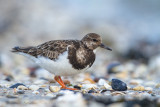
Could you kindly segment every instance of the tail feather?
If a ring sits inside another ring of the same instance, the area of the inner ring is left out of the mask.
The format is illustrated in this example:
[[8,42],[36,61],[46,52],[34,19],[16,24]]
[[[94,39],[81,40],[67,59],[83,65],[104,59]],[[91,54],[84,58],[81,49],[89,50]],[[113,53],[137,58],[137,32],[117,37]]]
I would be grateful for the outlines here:
[[34,48],[32,47],[21,47],[17,46],[13,48],[12,48],[11,52],[19,52],[28,53],[30,49]]
[[37,57],[37,48],[35,47],[30,46],[32,47],[21,47],[17,46],[13,48],[12,48],[11,52],[18,53],[25,53],[35,57]]

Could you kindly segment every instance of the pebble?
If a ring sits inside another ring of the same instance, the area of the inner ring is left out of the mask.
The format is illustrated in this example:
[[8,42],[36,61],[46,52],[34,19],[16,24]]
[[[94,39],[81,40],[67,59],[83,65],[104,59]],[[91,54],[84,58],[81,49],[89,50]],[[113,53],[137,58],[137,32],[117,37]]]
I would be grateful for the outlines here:
[[28,90],[28,88],[27,87],[23,85],[20,85],[16,88],[19,90]]
[[99,79],[98,84],[99,85],[104,85],[106,82],[107,81],[103,79]]
[[104,84],[105,89],[111,90],[113,88],[107,83]]
[[74,85],[74,89],[75,88],[79,90],[81,90],[82,85],[81,87],[77,85]]
[[92,89],[87,92],[89,93],[98,93],[94,90]]
[[6,77],[5,80],[8,81],[12,81],[13,80],[13,76],[10,75]]
[[36,85],[32,85],[28,87],[30,88],[28,89],[35,91],[39,89],[40,87]]
[[126,91],[127,90],[127,86],[126,83],[125,83],[120,80],[116,79],[112,79],[111,85],[113,90],[118,91]]
[[39,94],[39,91],[34,91],[31,93],[35,94]]
[[60,89],[60,87],[56,86],[49,86],[49,90],[52,92],[58,92]]
[[17,93],[20,94],[24,94],[26,92],[23,90],[18,90]]
[[25,86],[25,85],[21,83],[17,83],[13,85],[8,88],[16,88],[21,85]]
[[145,90],[144,86],[137,86],[133,88],[133,90],[138,91],[144,91]]
[[97,88],[97,85],[93,84],[82,84],[82,88],[87,89]]

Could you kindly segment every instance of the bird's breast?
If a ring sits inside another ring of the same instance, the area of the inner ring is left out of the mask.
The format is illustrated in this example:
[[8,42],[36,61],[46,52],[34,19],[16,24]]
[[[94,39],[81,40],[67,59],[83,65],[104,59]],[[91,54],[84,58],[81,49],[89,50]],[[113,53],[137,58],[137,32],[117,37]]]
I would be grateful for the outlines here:
[[83,69],[88,66],[91,67],[95,60],[95,55],[93,51],[89,50],[81,49],[81,48],[77,50],[75,49],[70,49],[68,52],[68,57],[69,61],[72,65],[73,68],[77,69],[81,70],[79,69]]

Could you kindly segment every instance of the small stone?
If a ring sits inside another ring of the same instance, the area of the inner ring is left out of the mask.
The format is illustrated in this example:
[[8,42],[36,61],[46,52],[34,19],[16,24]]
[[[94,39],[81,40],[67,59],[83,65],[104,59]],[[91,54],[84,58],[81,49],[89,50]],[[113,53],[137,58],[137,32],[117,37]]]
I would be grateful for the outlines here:
[[16,88],[19,90],[28,90],[28,88],[26,86],[20,85]]
[[104,84],[105,89],[111,90],[111,86],[107,83]]
[[82,88],[87,89],[97,88],[98,87],[94,84],[82,84]]
[[13,76],[9,75],[10,76],[7,76],[5,80],[8,81],[12,81],[13,80]]
[[31,93],[35,94],[39,94],[39,91],[34,91]]
[[25,86],[25,85],[21,83],[17,83],[13,85],[8,88],[16,88],[21,85]]
[[58,92],[60,89],[60,87],[56,86],[49,86],[49,90],[52,92]]
[[120,80],[116,79],[112,79],[112,81],[111,85],[113,90],[118,91],[126,91],[127,90],[127,86],[126,83],[125,83]]
[[103,79],[99,79],[98,84],[99,85],[104,85],[106,82],[107,81]]
[[81,87],[77,85],[76,85],[73,87],[79,90],[81,90]]
[[39,89],[39,86],[35,85],[33,85],[29,86],[30,91],[31,90],[34,90],[35,91]]
[[144,86],[137,86],[133,88],[133,90],[138,91],[144,91],[145,90]]
[[87,92],[89,93],[98,93],[94,90],[92,89]]
[[18,90],[17,93],[20,94],[24,94],[26,92],[23,90]]
[[42,85],[39,87],[43,87],[43,88],[48,86],[46,85]]

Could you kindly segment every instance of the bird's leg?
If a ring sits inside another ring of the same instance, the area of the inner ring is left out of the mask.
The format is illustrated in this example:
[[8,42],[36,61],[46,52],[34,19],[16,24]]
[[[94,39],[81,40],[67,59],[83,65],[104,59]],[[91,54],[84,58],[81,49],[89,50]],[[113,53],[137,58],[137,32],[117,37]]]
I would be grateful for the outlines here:
[[62,82],[61,81],[59,77],[60,76],[55,76],[54,78],[62,87],[66,87],[64,83]]
[[60,76],[58,76],[59,79],[61,83],[63,83],[65,85]]
[[62,86],[61,89],[65,89],[74,90],[79,90],[75,88],[70,88],[66,87],[66,86],[62,80],[60,76],[55,76],[54,79]]

